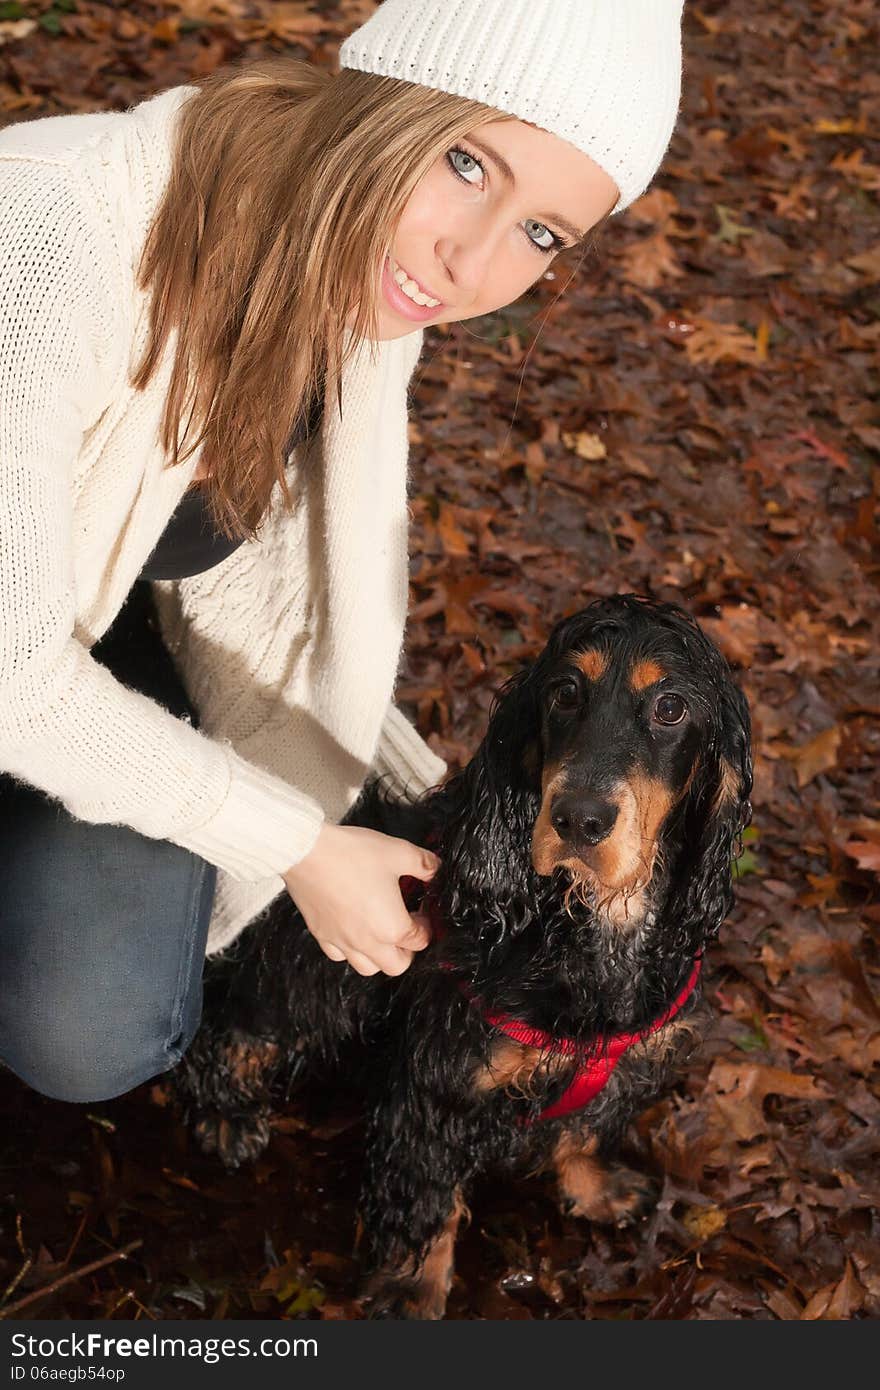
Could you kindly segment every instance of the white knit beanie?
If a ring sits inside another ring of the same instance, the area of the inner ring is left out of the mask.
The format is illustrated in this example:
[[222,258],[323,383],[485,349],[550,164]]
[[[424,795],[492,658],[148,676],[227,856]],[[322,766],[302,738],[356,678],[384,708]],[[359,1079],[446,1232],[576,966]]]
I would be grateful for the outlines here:
[[621,194],[613,212],[621,212],[645,190],[661,163],[677,118],[681,82],[681,17],[684,0],[385,0],[375,14],[341,45],[340,66],[388,76],[476,100],[554,133],[588,154],[616,182]]

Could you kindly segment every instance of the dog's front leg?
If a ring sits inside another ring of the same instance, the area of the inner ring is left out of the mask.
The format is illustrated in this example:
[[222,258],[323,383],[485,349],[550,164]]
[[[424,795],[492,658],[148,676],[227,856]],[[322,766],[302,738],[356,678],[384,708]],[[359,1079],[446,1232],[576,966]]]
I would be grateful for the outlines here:
[[465,1197],[468,1182],[479,1164],[480,1141],[475,1112],[471,1124],[462,1112],[461,1096],[457,1102],[409,1083],[391,1089],[373,1112],[360,1208],[361,1240],[366,1266],[371,1272],[364,1290],[368,1316],[416,1319],[442,1319],[453,1274],[455,1241],[462,1217],[468,1218]]
[[364,1299],[370,1318],[393,1318],[423,1320],[441,1320],[444,1316],[454,1270],[454,1247],[461,1219],[470,1217],[460,1192],[456,1192],[446,1219],[433,1237],[428,1237],[424,1255],[420,1257],[411,1253],[401,1257],[395,1268],[385,1264],[373,1271],[364,1286]]
[[656,1200],[657,1186],[651,1178],[622,1165],[608,1165],[599,1157],[597,1139],[585,1129],[569,1129],[562,1132],[553,1148],[552,1165],[555,1169],[561,1208],[564,1213],[588,1218],[592,1221],[623,1226],[636,1221]]

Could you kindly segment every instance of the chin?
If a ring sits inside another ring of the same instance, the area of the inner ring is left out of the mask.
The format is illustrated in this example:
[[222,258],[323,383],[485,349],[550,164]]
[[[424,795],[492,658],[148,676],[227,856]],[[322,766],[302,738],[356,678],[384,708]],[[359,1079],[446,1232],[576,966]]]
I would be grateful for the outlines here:
[[417,324],[404,322],[400,320],[391,321],[389,317],[387,321],[384,316],[380,316],[377,335],[374,341],[379,342],[391,342],[407,337],[419,331],[421,326]]

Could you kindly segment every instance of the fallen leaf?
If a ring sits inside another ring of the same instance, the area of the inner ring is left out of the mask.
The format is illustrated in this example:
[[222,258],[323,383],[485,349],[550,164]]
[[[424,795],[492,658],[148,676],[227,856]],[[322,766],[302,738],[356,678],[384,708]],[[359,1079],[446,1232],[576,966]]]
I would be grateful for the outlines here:
[[662,231],[634,242],[621,253],[620,262],[624,279],[630,283],[649,289],[657,288],[672,279],[681,278],[684,274],[672,243]]
[[827,1284],[812,1296],[801,1315],[802,1320],[839,1320],[848,1319],[863,1306],[864,1290],[854,1274],[851,1263],[847,1260],[846,1270],[843,1277],[836,1283]]
[[776,744],[779,755],[792,763],[795,769],[799,787],[804,787],[817,776],[836,767],[841,740],[841,728],[837,725],[832,725],[804,744],[800,745]]
[[727,323],[718,323],[698,318],[694,323],[692,332],[685,340],[685,349],[691,363],[715,365],[723,361],[746,363],[758,362],[758,348],[756,338],[738,325]]
[[880,279],[880,242],[878,245],[863,253],[847,259],[846,264],[852,268],[866,275],[869,280],[874,281]]
[[607,450],[603,440],[597,434],[585,432],[575,433],[562,433],[562,440],[566,447],[576,453],[580,458],[590,461],[596,461],[607,457]]
[[844,852],[856,862],[859,867],[874,873],[880,874],[880,843],[871,841],[851,840],[843,846]]
[[716,1060],[711,1070],[708,1083],[712,1088],[715,1103],[730,1126],[732,1137],[741,1140],[751,1140],[768,1129],[763,1110],[763,1103],[767,1096],[773,1094],[795,1099],[820,1100],[825,1098],[825,1091],[812,1076],[754,1063],[734,1063]]

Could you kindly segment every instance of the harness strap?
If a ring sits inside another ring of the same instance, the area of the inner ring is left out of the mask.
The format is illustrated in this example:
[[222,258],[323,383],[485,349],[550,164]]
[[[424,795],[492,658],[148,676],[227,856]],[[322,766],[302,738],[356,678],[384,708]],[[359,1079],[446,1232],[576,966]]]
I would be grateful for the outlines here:
[[[598,1095],[607,1083],[620,1060],[628,1050],[658,1031],[675,1017],[687,1001],[696,987],[702,969],[702,956],[698,955],[686,984],[666,1011],[641,1032],[617,1034],[603,1040],[599,1054],[587,1060],[558,1100],[540,1112],[539,1119],[555,1119],[582,1108]],[[569,1038],[556,1038],[503,1014],[485,1014],[486,1021],[516,1042],[559,1055],[574,1056],[583,1050]]]

